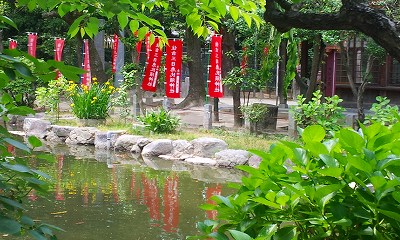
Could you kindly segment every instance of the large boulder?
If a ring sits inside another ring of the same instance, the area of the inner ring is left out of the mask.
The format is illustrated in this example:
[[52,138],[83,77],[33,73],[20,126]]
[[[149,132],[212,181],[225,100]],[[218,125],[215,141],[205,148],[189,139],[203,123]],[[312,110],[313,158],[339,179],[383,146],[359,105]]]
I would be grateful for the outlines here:
[[248,165],[255,168],[259,168],[259,166],[262,160],[262,158],[256,155],[252,155],[249,159],[248,161]]
[[219,152],[215,153],[215,158],[218,166],[227,167],[233,167],[237,165],[242,165],[246,164],[251,156],[251,154],[247,151],[243,150],[239,150],[227,149],[228,150],[223,150]]
[[138,141],[145,137],[141,136],[124,134],[120,136],[116,139],[116,141],[114,147],[115,150],[124,151],[130,151],[134,145],[135,145],[139,142]]
[[119,130],[116,131],[112,131],[102,132],[98,131],[97,133],[96,131],[94,144],[97,149],[109,149],[113,148],[119,136],[120,137],[123,133],[124,135],[125,131]]
[[46,136],[48,132],[51,127],[51,125],[50,121],[34,118],[25,118],[24,121],[23,129],[27,137],[28,136],[35,136],[39,138],[44,139]]
[[189,141],[185,140],[174,140],[172,143],[173,148],[171,152],[171,156],[174,158],[179,159],[185,159],[190,157],[193,156],[194,148],[192,144]]
[[68,137],[65,142],[68,144],[90,145],[94,145],[95,135],[98,130],[94,127],[79,127],[81,128],[76,128],[71,131]]
[[172,150],[173,148],[172,144],[172,140],[168,139],[159,139],[150,143],[145,146],[144,147],[141,154],[142,154],[143,157],[152,157],[161,155],[165,155],[169,154]]
[[203,138],[198,138],[191,141],[191,143],[193,146],[193,155],[196,156],[200,157],[213,158],[216,152],[218,152],[227,149],[228,146],[226,142],[222,140],[214,138],[202,137]]

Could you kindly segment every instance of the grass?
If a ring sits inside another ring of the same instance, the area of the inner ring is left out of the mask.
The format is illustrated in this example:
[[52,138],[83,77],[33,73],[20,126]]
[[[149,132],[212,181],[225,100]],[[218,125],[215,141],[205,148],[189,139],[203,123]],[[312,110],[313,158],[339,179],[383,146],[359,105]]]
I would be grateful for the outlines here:
[[[190,141],[191,140],[202,137],[206,137],[217,138],[225,141],[228,145],[230,149],[236,149],[249,150],[253,149],[267,151],[273,143],[283,139],[287,139],[288,136],[276,134],[274,135],[258,135],[258,136],[251,134],[243,129],[229,130],[222,128],[215,128],[211,130],[186,128],[183,128],[171,134],[156,134],[140,128],[133,128],[131,123],[122,122],[117,119],[107,119],[107,123],[96,126],[100,131],[115,130],[125,130],[128,134],[145,136],[151,139],[167,139],[176,140],[181,139]],[[74,119],[62,119],[53,123],[58,125],[79,126],[83,125]]]

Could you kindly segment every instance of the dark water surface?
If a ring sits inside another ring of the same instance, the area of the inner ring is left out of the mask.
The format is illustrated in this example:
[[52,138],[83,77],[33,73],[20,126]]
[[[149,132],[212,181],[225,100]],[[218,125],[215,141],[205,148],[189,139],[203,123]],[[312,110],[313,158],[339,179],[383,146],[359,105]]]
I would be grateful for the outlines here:
[[157,159],[145,161],[130,154],[99,151],[89,147],[73,147],[59,146],[46,150],[53,152],[57,160],[53,163],[34,163],[35,167],[47,173],[52,176],[54,185],[50,194],[46,199],[39,197],[33,191],[28,197],[29,215],[36,219],[40,219],[47,223],[63,228],[66,232],[58,232],[56,236],[60,239],[165,239],[184,239],[187,235],[197,235],[196,222],[209,218],[215,217],[215,212],[201,210],[198,206],[208,202],[210,197],[215,194],[229,195],[233,191],[225,186],[229,182],[237,182],[241,177],[241,173],[231,169],[216,168],[188,165],[184,163]]

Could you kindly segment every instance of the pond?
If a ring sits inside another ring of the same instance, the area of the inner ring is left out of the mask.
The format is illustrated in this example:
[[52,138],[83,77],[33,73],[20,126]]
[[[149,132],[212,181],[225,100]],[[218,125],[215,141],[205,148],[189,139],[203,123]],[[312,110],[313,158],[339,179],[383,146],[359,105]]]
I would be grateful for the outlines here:
[[40,219],[47,223],[55,225],[66,231],[57,233],[58,239],[184,239],[188,236],[197,234],[196,223],[207,218],[215,218],[217,212],[200,210],[199,205],[210,202],[209,198],[216,194],[228,195],[234,191],[226,186],[228,182],[238,182],[242,175],[238,170],[189,165],[180,162],[157,159],[145,160],[130,154],[96,150],[92,147],[76,146],[71,147],[63,146],[46,148],[56,156],[55,163],[34,163],[35,167],[52,176],[54,184],[48,197],[43,199],[32,192],[28,195],[29,215],[36,219]]

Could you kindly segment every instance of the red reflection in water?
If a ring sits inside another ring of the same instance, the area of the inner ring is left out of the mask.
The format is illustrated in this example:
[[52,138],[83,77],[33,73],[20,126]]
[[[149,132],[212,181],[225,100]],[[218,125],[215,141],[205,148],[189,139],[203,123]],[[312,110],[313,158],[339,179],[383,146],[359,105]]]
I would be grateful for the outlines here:
[[[207,203],[210,204],[215,204],[215,202],[210,199],[212,196],[217,195],[221,195],[222,186],[219,184],[218,184],[214,187],[207,187],[206,192]],[[205,212],[208,219],[213,219],[214,221],[217,217],[217,211],[215,210],[209,210]]]
[[143,195],[144,204],[148,207],[149,211],[150,219],[153,220],[160,220],[160,200],[158,192],[157,183],[156,179],[149,179],[143,174],[142,173],[143,193],[144,197]]
[[64,191],[62,187],[62,172],[64,157],[64,155],[58,155],[57,158],[57,179],[55,189],[55,198],[57,201],[61,201],[65,200],[64,193]]
[[119,201],[118,188],[118,178],[117,174],[116,167],[117,166],[113,165],[112,172],[112,192],[115,204],[116,203],[120,202]]
[[84,206],[87,207],[89,202],[89,189],[88,184],[86,181],[84,184],[84,187],[82,191],[83,199]]
[[177,232],[177,228],[179,223],[179,203],[178,182],[178,178],[174,173],[174,176],[168,176],[164,185],[164,192],[163,196],[164,202],[164,218],[163,220],[164,224],[163,229],[167,232]]
[[9,144],[7,146],[7,152],[11,153],[13,155],[11,156],[15,156],[15,147],[13,145]]

